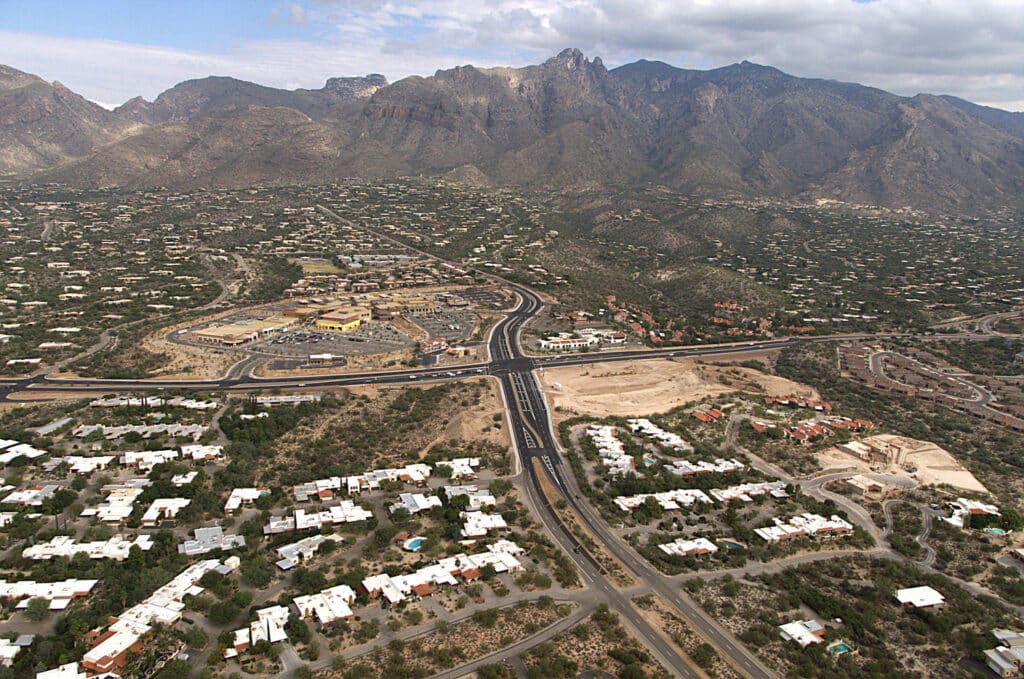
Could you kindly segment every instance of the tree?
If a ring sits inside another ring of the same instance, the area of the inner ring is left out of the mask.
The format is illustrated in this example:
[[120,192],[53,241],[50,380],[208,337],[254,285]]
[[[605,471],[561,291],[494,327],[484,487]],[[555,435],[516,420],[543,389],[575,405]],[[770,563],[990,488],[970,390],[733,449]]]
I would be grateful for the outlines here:
[[709,644],[705,642],[697,646],[692,653],[693,660],[701,667],[707,669],[712,665],[716,656],[716,653],[713,647]]
[[49,616],[49,603],[47,599],[40,597],[36,597],[29,600],[26,612],[26,616],[29,620],[36,621],[41,621],[45,619]]

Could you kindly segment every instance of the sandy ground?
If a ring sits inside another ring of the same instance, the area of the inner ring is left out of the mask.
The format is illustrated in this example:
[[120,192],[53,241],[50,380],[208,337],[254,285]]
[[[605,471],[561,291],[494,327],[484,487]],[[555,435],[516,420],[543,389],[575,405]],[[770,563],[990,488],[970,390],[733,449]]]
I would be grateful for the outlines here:
[[920,485],[935,485],[946,484],[964,490],[982,493],[989,493],[988,489],[950,453],[933,443],[889,434],[880,434],[867,439],[898,444],[908,451],[905,458],[905,463],[916,467],[918,471],[913,477],[898,464],[882,469],[872,469],[870,464],[833,447],[824,450],[818,454],[818,460],[825,469],[838,469],[853,468],[859,471],[881,471],[909,479],[915,478]]
[[600,417],[656,414],[710,396],[740,391],[771,395],[803,394],[813,398],[819,397],[813,389],[786,379],[739,366],[715,366],[700,364],[688,359],[667,359],[617,363],[603,363],[543,370],[540,377],[550,404],[566,413],[586,414]]
[[[442,434],[424,448],[424,452],[436,443],[454,439],[460,439],[468,441],[484,441],[510,448],[511,444],[506,420],[502,416],[500,428],[495,428],[494,415],[504,413],[497,381],[493,379],[483,379],[484,391],[478,404],[470,408],[457,408],[451,415],[447,426]],[[375,399],[386,389],[403,389],[408,387],[367,387],[345,388],[352,393]],[[424,386],[430,386],[431,382],[425,382]],[[482,431],[489,426],[489,431]],[[482,380],[475,376],[474,380]]]
[[226,311],[204,317],[198,320],[193,320],[162,328],[144,337],[140,347],[153,353],[167,355],[168,359],[152,377],[163,379],[215,379],[223,376],[232,364],[244,358],[243,354],[233,352],[219,353],[209,349],[178,344],[168,341],[165,336],[170,332],[194,326],[202,322],[226,316],[234,311]]
[[[507,425],[503,414],[504,410],[496,379],[483,379],[485,389],[479,404],[467,409],[459,408],[452,416],[444,432],[444,439],[482,440],[510,448],[511,444]],[[496,429],[494,419],[495,414],[502,414],[501,427]],[[488,431],[482,431],[489,427]]]

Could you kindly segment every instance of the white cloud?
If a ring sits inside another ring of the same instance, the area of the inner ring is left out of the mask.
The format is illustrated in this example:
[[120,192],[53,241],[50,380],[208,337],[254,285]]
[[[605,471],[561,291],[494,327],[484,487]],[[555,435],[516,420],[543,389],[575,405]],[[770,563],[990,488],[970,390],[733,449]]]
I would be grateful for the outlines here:
[[274,86],[319,87],[327,77],[382,72],[392,80],[410,74],[427,74],[462,63],[525,65],[573,45],[613,66],[640,57],[663,60],[678,66],[705,68],[747,59],[775,66],[796,75],[855,81],[908,95],[923,91],[954,94],[975,101],[1017,110],[1024,110],[1024,14],[1018,0],[878,0],[861,4],[850,0],[590,0],[570,0],[558,3],[529,0],[336,0],[314,4],[290,2],[277,9],[275,18],[309,28],[311,37],[330,29],[330,40],[244,42],[217,53],[203,53],[123,43],[0,32],[0,61],[60,81],[93,99],[118,102],[138,93],[149,98],[180,80],[214,74],[235,76]]

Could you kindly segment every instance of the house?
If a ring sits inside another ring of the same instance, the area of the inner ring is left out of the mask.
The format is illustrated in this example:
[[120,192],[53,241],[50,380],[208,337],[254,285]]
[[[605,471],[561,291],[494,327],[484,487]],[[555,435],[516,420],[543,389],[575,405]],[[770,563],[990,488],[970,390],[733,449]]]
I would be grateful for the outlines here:
[[326,625],[338,620],[352,618],[354,614],[351,608],[355,601],[356,593],[347,585],[342,584],[322,591],[314,595],[294,597],[292,604],[298,609],[300,618],[309,618],[315,614],[320,625]]
[[224,534],[223,529],[217,525],[213,527],[199,528],[194,529],[194,539],[185,541],[178,545],[178,552],[190,556],[202,555],[216,550],[225,551],[246,546],[244,536],[235,534],[229,535]]
[[193,460],[195,462],[201,462],[218,461],[223,458],[223,446],[217,445],[210,445],[192,444],[181,446],[181,451],[182,457]]
[[895,596],[897,600],[902,606],[907,607],[936,609],[944,606],[945,600],[942,594],[929,586],[918,586],[918,587],[902,589],[896,591]]
[[13,492],[0,500],[0,504],[14,504],[22,506],[31,506],[40,507],[48,499],[53,496],[60,487],[53,484],[38,486],[32,486],[25,489]]
[[1024,636],[1017,632],[1003,629],[995,629],[992,633],[1000,645],[993,649],[989,649],[984,652],[986,664],[997,676],[1006,678],[1013,677],[1018,677],[1024,674]]
[[804,620],[790,622],[779,626],[780,636],[787,641],[792,641],[798,644],[802,647],[807,647],[808,645],[821,643],[824,639],[825,627],[819,622],[812,620]]
[[688,556],[698,556],[716,553],[719,548],[712,542],[706,538],[702,537],[688,540],[683,538],[677,539],[671,542],[659,544],[658,548],[667,555]]
[[79,666],[77,662],[71,662],[50,670],[40,672],[35,675],[36,679],[87,679],[87,673],[79,670]]
[[965,498],[959,497],[954,501],[950,502],[949,506],[952,511],[952,516],[942,518],[949,523],[960,528],[971,528],[973,517],[994,517],[1001,520],[1001,512],[997,506]]
[[756,529],[753,531],[768,543],[774,543],[806,536],[835,538],[853,534],[853,525],[835,514],[828,519],[816,514],[806,513],[794,517],[786,523],[777,518],[773,519],[775,525]]
[[285,626],[289,617],[289,610],[282,606],[272,606],[256,611],[257,619],[247,627],[235,631],[232,646],[225,650],[224,657],[229,658],[237,657],[241,653],[263,641],[272,644],[288,640]]
[[469,512],[461,512],[460,517],[465,521],[464,526],[461,531],[462,536],[468,538],[484,537],[489,531],[496,530],[503,530],[507,529],[507,524],[501,515],[496,513],[486,513],[478,511],[471,511]]
[[230,512],[239,508],[243,505],[251,505],[260,497],[264,495],[270,495],[270,488],[234,488],[226,501],[224,508],[225,512]]
[[159,498],[154,501],[141,518],[141,525],[144,527],[156,527],[162,519],[173,519],[179,512],[183,508],[191,504],[191,499],[181,498]]
[[[277,553],[280,558],[275,564],[282,570],[289,570],[304,561],[313,557],[317,552],[321,544],[328,540],[328,536],[318,534],[304,538],[293,543],[277,548]],[[340,542],[341,537],[334,537],[330,539]]]
[[406,510],[410,514],[416,514],[422,511],[426,511],[434,507],[438,507],[442,506],[442,502],[440,498],[434,495],[428,496],[419,493],[415,494],[407,493],[399,494],[399,501],[390,506],[389,511],[392,513],[402,509]]

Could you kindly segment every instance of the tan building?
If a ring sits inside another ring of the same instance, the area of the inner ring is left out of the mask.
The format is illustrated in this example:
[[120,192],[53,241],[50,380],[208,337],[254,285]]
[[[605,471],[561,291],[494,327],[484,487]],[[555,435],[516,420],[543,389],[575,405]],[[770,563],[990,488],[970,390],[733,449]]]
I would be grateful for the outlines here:
[[279,316],[273,316],[265,319],[254,319],[232,323],[216,324],[190,333],[190,338],[200,342],[225,346],[236,346],[260,339],[275,332],[282,330],[294,324],[294,320]]
[[349,307],[342,307],[320,316],[315,323],[318,329],[342,332],[348,332],[356,329],[372,318],[371,308],[359,306],[351,306]]

